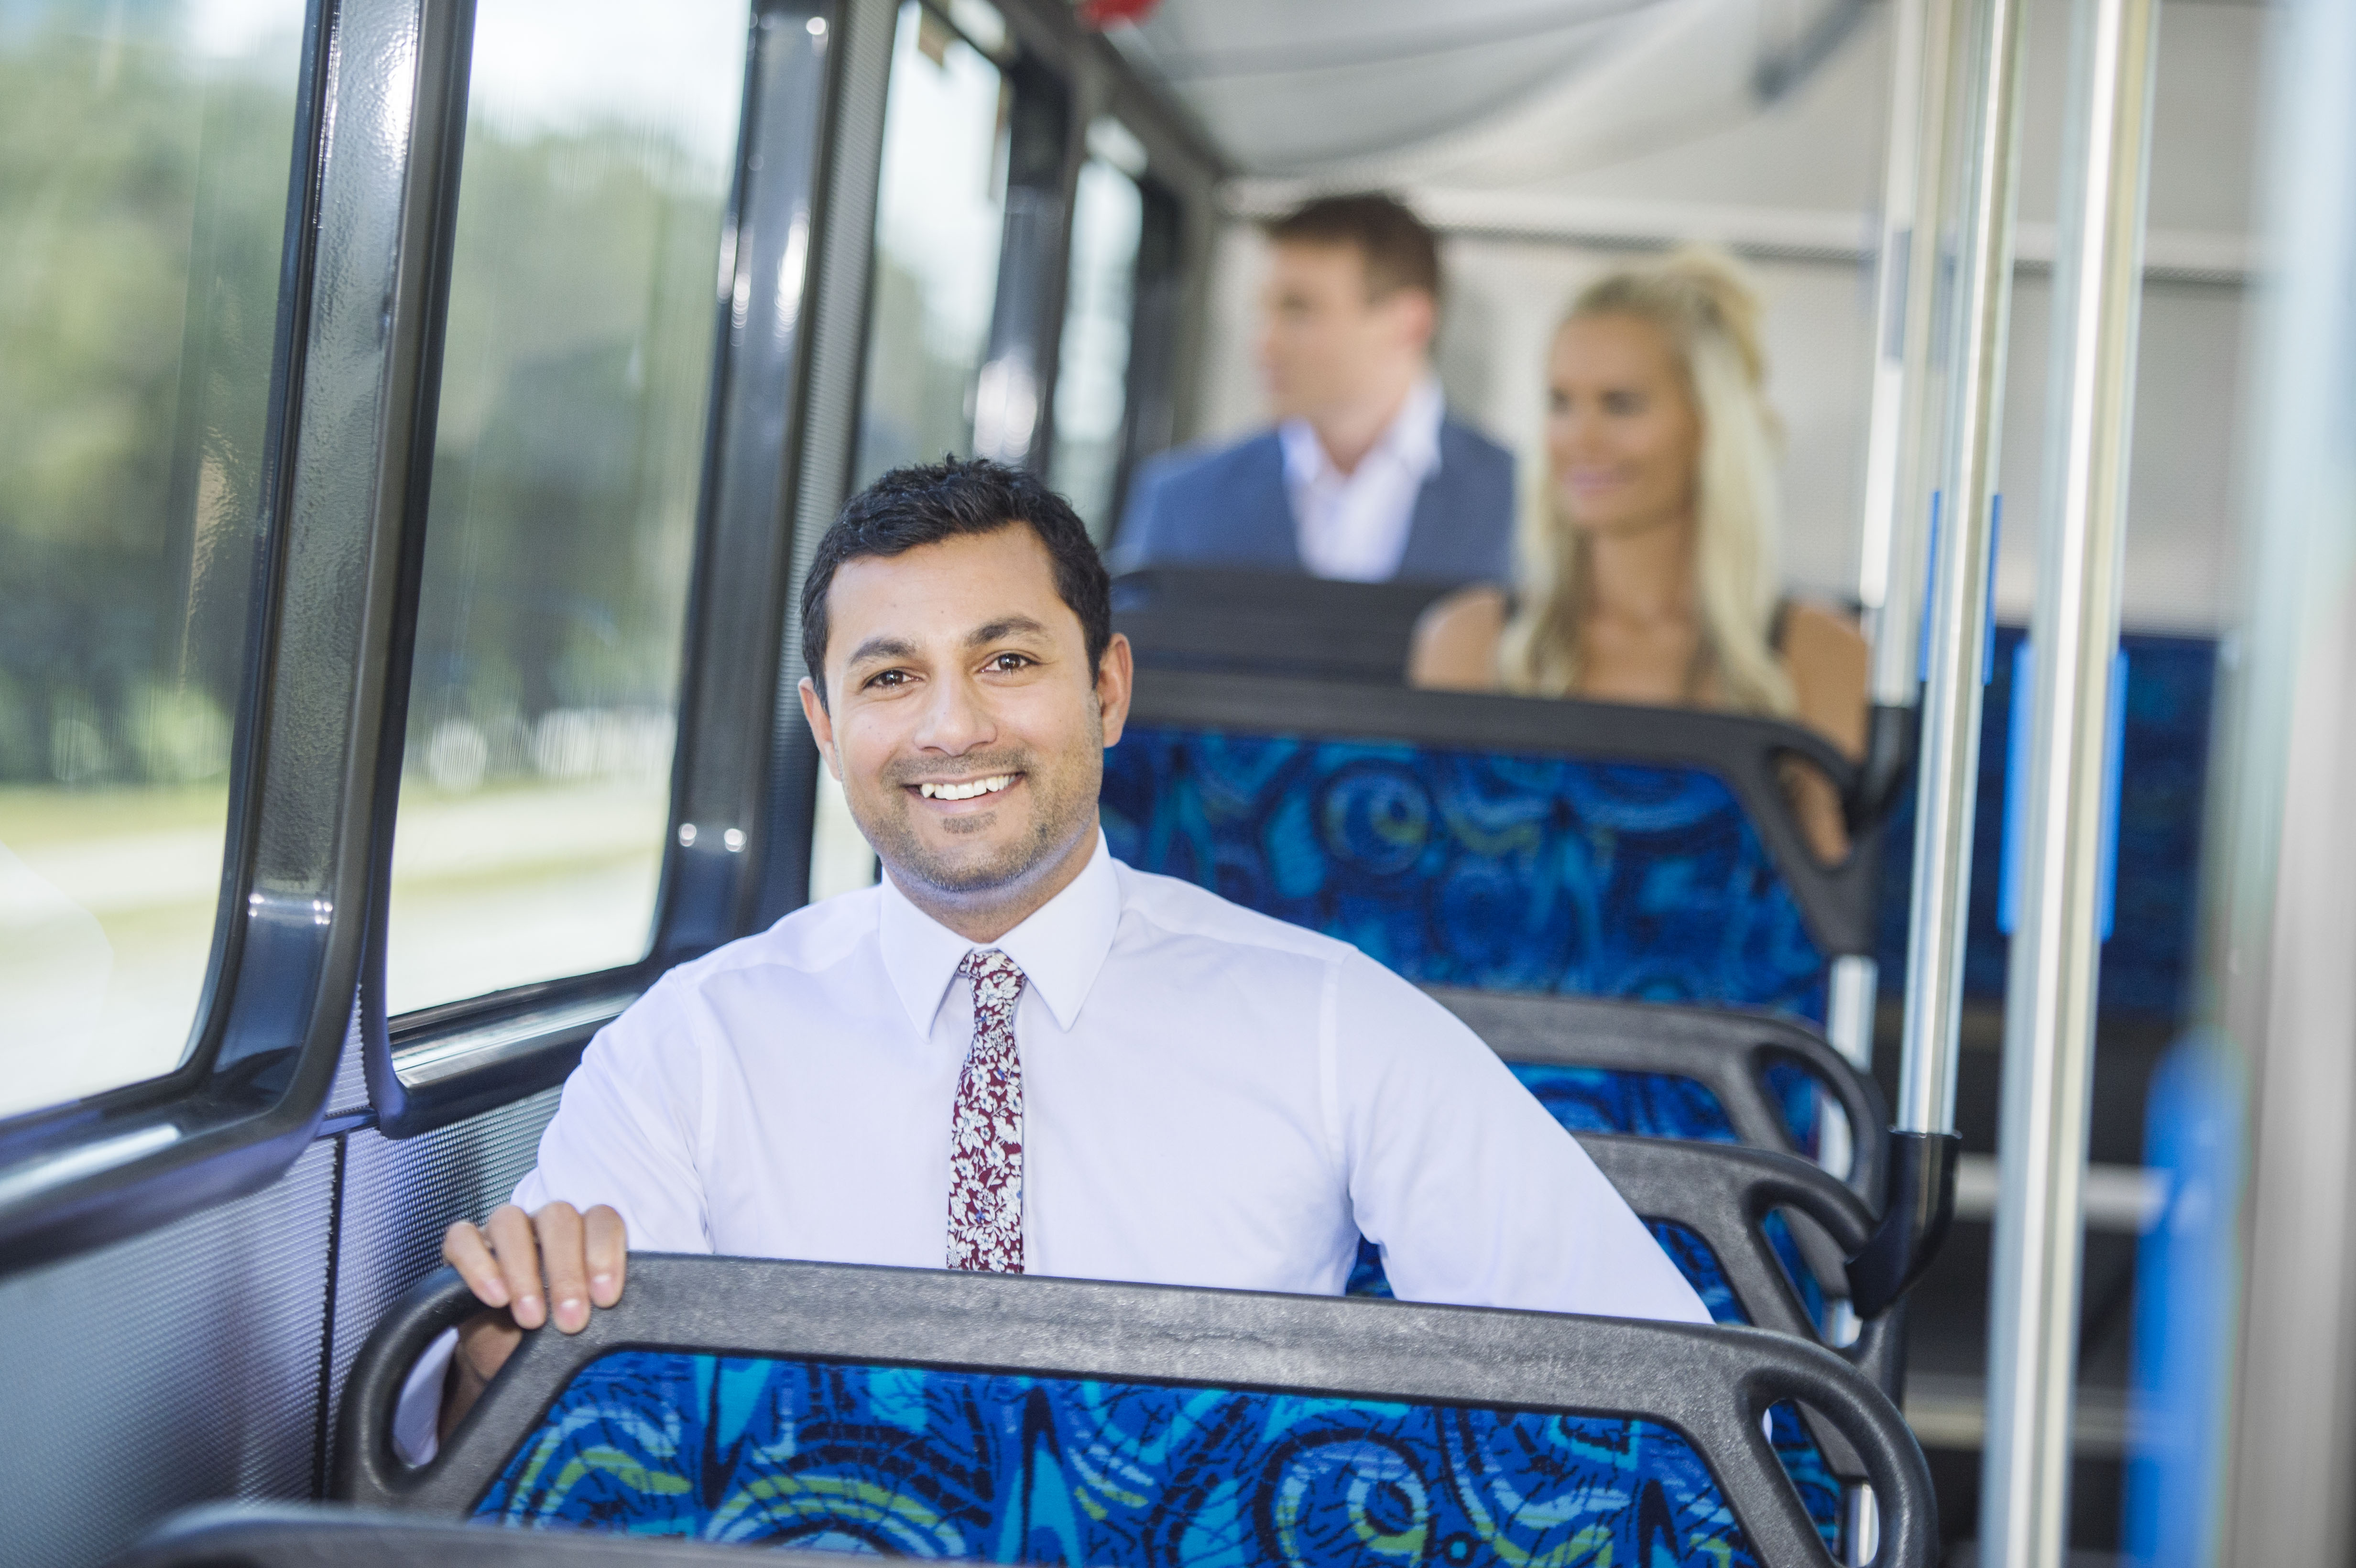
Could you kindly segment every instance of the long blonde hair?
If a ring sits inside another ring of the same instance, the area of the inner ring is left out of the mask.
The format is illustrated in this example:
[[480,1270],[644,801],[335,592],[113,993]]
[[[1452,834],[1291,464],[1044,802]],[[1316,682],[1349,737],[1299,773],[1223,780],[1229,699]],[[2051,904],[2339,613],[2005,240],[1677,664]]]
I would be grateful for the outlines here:
[[[1760,301],[1730,257],[1715,248],[1685,248],[1651,265],[1612,272],[1580,293],[1556,331],[1581,318],[1630,315],[1658,326],[1677,354],[1701,431],[1695,486],[1697,598],[1702,630],[1702,676],[1715,676],[1720,703],[1740,710],[1787,715],[1795,709],[1792,684],[1770,644],[1780,588],[1779,423],[1764,395],[1765,365],[1759,335]],[[1580,647],[1587,605],[1590,544],[1562,514],[1544,454],[1527,464],[1519,542],[1520,599],[1498,645],[1499,677],[1505,691],[1560,698],[1576,692],[1581,677]]]

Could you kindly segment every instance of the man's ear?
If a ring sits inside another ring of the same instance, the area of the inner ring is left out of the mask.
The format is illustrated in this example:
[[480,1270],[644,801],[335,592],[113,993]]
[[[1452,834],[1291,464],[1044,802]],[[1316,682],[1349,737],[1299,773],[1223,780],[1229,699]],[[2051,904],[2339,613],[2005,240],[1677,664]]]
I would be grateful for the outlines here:
[[1419,288],[1401,286],[1380,303],[1379,308],[1389,316],[1401,337],[1413,345],[1428,348],[1437,335],[1437,303],[1432,295]]
[[830,713],[822,701],[811,678],[806,676],[798,681],[798,690],[805,718],[817,745],[830,773],[839,782],[843,776],[836,753]]
[[1119,741],[1128,715],[1133,689],[1133,651],[1126,635],[1114,634],[1098,663],[1095,689],[1100,707],[1104,745],[1108,749]]

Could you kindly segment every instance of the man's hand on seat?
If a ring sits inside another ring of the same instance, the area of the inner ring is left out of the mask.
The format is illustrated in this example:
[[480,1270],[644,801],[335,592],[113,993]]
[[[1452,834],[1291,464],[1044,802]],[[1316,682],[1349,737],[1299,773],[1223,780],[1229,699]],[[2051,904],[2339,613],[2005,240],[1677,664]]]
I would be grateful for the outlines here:
[[593,1307],[611,1307],[622,1295],[626,1264],[625,1224],[615,1208],[600,1204],[584,1214],[566,1202],[552,1202],[529,1217],[515,1204],[503,1205],[481,1226],[457,1221],[445,1234],[443,1255],[487,1309],[463,1322],[444,1392],[439,1426],[445,1438],[519,1344],[522,1333],[552,1321],[562,1333],[577,1333],[586,1326]]

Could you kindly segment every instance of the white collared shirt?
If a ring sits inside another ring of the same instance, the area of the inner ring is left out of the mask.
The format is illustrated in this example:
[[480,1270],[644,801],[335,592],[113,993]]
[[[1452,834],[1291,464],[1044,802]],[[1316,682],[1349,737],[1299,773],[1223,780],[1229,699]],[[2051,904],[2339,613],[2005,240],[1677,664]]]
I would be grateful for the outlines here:
[[1438,382],[1428,374],[1415,384],[1388,428],[1348,475],[1338,470],[1307,420],[1292,419],[1278,426],[1286,480],[1301,559],[1311,573],[1321,578],[1364,581],[1387,581],[1397,575],[1408,547],[1415,505],[1423,485],[1440,465],[1439,440],[1444,404]]
[[[1100,840],[1074,882],[996,944],[1026,975],[1014,1019],[1024,1107],[1023,1222],[1027,1272],[1098,1279],[1317,1294],[1344,1290],[1361,1232],[1382,1247],[1390,1285],[1400,1298],[1708,1323],[1701,1301],[1581,1148],[1472,1032],[1437,1003],[1346,944],[1245,910],[1195,886],[1118,863]],[[590,1042],[514,1200],[530,1211],[555,1200],[619,1211],[631,1249],[929,1267],[946,1263],[950,1111],[972,1028],[971,986],[954,973],[973,944],[930,920],[888,883],[828,900],[669,973]],[[397,1427],[412,1456],[428,1453],[448,1338],[420,1363]]]

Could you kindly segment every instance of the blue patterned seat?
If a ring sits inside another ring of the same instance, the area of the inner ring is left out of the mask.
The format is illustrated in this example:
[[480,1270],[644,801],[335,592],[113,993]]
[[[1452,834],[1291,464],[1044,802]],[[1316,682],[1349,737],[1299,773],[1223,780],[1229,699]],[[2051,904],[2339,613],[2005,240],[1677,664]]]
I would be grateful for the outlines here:
[[[1837,1548],[1842,1526],[1842,1488],[1815,1441],[1790,1405],[1777,1405],[1771,1413],[1771,1442],[1828,1548]],[[1675,1221],[1647,1218],[1645,1225],[1700,1297],[1715,1323],[1748,1325],[1753,1321],[1735,1293],[1718,1257],[1699,1232]],[[1780,1214],[1769,1214],[1763,1223],[1771,1243],[1814,1318],[1821,1323],[1825,1306],[1821,1290],[1801,1255],[1795,1238]],[[1386,1299],[1394,1297],[1376,1249],[1363,1240],[1346,1289],[1348,1295]]]
[[1419,983],[1770,1008],[1821,1022],[1827,965],[1760,835],[1728,784],[1706,770],[1417,745],[1243,734],[1135,723],[1107,755],[1100,814],[1113,853],[1133,866],[1193,880],[1246,906],[1341,938]]
[[434,1337],[477,1308],[454,1270],[422,1282],[381,1320],[353,1366],[342,1405],[333,1495],[360,1507],[526,1531],[576,1531],[1076,1568],[1569,1568],[1603,1563],[1703,1568],[1832,1562],[1810,1507],[1759,1435],[1773,1400],[1799,1402],[1884,1499],[1884,1568],[1930,1568],[1938,1541],[1928,1468],[1897,1410],[1854,1365],[1781,1332],[938,1271],[645,1253],[634,1258],[629,1292],[577,1334],[530,1333],[430,1464],[410,1467],[393,1449],[392,1420],[412,1366]]
[[626,1349],[600,1358],[577,1374],[476,1508],[477,1519],[519,1528],[572,1528],[995,1563],[1184,1568],[1341,1568],[1342,1564],[1612,1563],[1738,1568],[1759,1563],[1694,1449],[1670,1428],[1646,1422],[1212,1388]]

